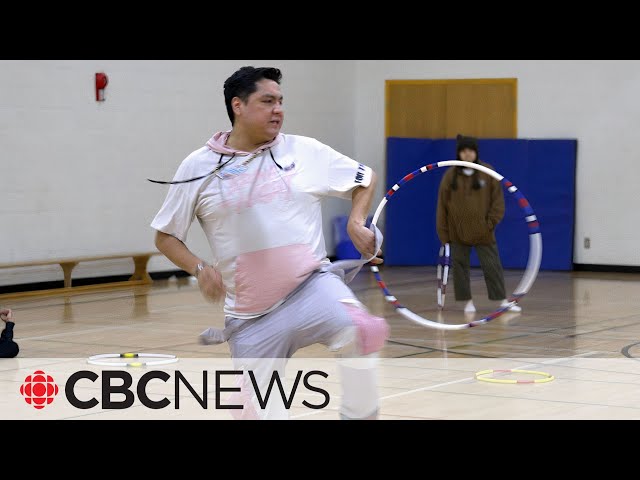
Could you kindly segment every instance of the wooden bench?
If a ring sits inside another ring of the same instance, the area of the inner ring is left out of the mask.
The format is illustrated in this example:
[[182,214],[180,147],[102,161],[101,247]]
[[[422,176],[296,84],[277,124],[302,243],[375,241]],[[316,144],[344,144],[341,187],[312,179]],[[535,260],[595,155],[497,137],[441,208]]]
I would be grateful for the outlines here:
[[[0,264],[0,269],[31,267],[36,266],[59,265],[63,271],[64,279],[64,286],[60,288],[1,294],[0,299],[11,297],[12,298],[45,295],[67,294],[106,289],[151,284],[152,280],[147,270],[148,261],[152,256],[161,255],[161,252],[150,252],[110,255],[81,257],[61,259],[54,259],[39,261],[33,261],[17,263],[10,263]],[[72,284],[72,273],[74,268],[80,263],[119,259],[132,258],[134,265],[134,271],[132,276],[128,280],[124,281],[78,286],[74,287]]]

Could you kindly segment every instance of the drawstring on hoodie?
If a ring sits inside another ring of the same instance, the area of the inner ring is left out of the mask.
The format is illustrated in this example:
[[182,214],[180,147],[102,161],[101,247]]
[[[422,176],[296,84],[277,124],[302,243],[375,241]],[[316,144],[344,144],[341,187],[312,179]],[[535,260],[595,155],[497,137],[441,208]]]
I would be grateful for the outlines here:
[[[217,167],[209,173],[205,175],[189,179],[174,181],[164,181],[148,179],[151,183],[166,184],[182,184],[191,182],[199,180],[205,178],[214,174],[220,170],[235,158],[236,154],[234,153],[229,160],[222,164],[221,164],[224,154],[220,154],[220,158]],[[284,170],[284,167],[283,167],[277,163],[272,152],[269,147],[269,153],[273,162],[280,170]],[[245,164],[257,157],[257,156],[263,152],[258,153],[246,161]]]
[[284,168],[278,164],[275,160],[273,153],[272,153],[271,149],[269,149],[269,153],[271,157],[271,158],[274,163],[280,170],[284,170]]
[[225,154],[221,154],[216,168],[207,174],[189,179],[184,180],[170,181],[164,181],[148,179],[147,180],[153,183],[174,185],[175,184],[182,184],[191,182],[206,178],[212,175],[221,169],[225,166],[235,158],[235,154],[232,155],[231,158],[222,164],[220,164],[224,155]]
[[[169,185],[188,183],[206,178],[218,172],[234,159],[236,155],[251,155],[251,153],[233,149],[225,144],[231,132],[227,132],[218,132],[207,142],[206,146],[212,151],[221,155],[217,166],[210,172],[204,175],[184,180],[170,181],[165,181],[146,179],[153,183]],[[271,148],[277,145],[282,139],[282,134],[280,134],[271,141],[265,144],[247,160],[243,163],[247,163],[268,150],[273,161],[279,170],[287,170],[276,162],[273,154]],[[224,155],[231,155],[230,159],[221,164]]]

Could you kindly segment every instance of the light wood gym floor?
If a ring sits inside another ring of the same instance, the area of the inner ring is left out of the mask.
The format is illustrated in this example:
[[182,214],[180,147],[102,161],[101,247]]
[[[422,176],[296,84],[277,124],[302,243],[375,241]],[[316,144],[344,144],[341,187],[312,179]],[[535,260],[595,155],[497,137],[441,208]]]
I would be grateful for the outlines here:
[[[385,316],[391,327],[391,337],[382,352],[380,380],[381,418],[396,419],[531,418],[640,418],[640,362],[629,357],[640,356],[640,274],[541,272],[531,291],[522,302],[523,314],[508,314],[480,327],[445,333],[408,323],[385,302],[370,272],[362,271],[350,286],[374,314]],[[158,281],[151,286],[63,297],[52,297],[3,303],[16,313],[16,338],[21,350],[19,358],[22,364],[36,358],[81,358],[100,353],[147,352],[174,354],[181,358],[229,358],[228,345],[200,346],[196,335],[209,326],[223,326],[222,308],[208,304],[188,278]],[[386,267],[381,271],[392,293],[405,305],[427,318],[438,320],[435,298],[435,267]],[[519,368],[549,371],[557,377],[553,382],[533,385],[503,385],[478,382],[472,374],[483,368]],[[472,270],[472,288],[479,317],[494,310],[495,303],[487,300],[481,270]],[[0,393],[23,381],[10,373],[21,367],[17,360],[0,360]],[[453,324],[469,321],[453,298],[452,284],[441,320]],[[293,418],[336,418],[336,407],[318,411],[293,407]],[[297,352],[296,358],[315,358],[332,356],[323,346],[315,345]],[[517,285],[521,271],[506,271],[507,288]],[[97,411],[84,418],[114,417],[108,413]]]

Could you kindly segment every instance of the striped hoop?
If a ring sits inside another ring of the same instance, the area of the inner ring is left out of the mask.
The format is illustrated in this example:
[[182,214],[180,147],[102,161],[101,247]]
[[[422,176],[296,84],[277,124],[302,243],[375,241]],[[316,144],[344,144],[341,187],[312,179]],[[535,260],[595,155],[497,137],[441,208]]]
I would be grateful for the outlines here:
[[437,268],[437,279],[438,283],[437,294],[437,302],[440,309],[444,308],[446,296],[446,286],[447,286],[450,269],[450,244],[448,243],[442,245],[439,252],[439,256]]
[[426,327],[444,330],[459,330],[484,324],[502,315],[519,302],[528,292],[534,283],[539,271],[542,255],[542,241],[538,219],[528,201],[515,185],[497,172],[479,164],[455,160],[450,160],[427,165],[407,175],[391,188],[379,204],[371,222],[375,226],[386,204],[401,186],[422,174],[437,168],[454,166],[471,168],[482,172],[501,182],[511,196],[515,198],[522,212],[529,231],[529,255],[526,269],[520,282],[506,304],[487,316],[469,323],[459,324],[446,324],[433,321],[418,315],[399,303],[396,297],[392,295],[383,280],[377,266],[370,267],[384,295],[387,302],[394,306],[398,313],[409,320]]

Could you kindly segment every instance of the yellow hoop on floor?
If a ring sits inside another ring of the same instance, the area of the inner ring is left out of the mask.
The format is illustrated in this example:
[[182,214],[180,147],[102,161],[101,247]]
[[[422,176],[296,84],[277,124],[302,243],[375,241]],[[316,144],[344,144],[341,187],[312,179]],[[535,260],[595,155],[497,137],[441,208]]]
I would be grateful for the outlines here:
[[[513,369],[505,370],[496,370],[491,369],[479,371],[475,375],[477,380],[490,383],[511,384],[524,384],[545,383],[555,380],[554,376],[548,373],[537,371]],[[545,378],[529,380],[501,379],[486,377],[483,375],[488,375],[493,373],[521,373],[541,376]]]

